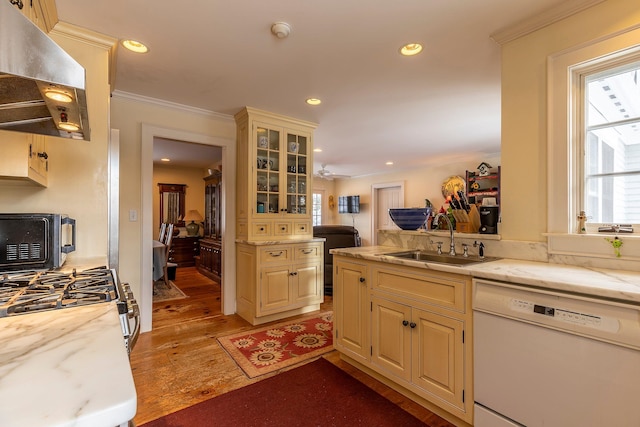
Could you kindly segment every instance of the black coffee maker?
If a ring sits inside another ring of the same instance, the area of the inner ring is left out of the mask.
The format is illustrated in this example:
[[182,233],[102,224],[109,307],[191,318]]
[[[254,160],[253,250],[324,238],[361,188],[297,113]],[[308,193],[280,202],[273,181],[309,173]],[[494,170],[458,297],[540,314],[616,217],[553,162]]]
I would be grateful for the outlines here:
[[485,234],[497,234],[497,226],[499,219],[499,206],[480,206],[479,210],[480,220],[481,225],[478,233]]

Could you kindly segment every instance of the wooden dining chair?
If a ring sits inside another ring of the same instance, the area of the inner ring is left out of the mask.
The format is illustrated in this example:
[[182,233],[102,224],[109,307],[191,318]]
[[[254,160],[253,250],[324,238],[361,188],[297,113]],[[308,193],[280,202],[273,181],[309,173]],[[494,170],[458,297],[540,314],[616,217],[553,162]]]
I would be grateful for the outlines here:
[[159,235],[158,240],[159,242],[163,243],[163,241],[164,241],[167,229],[167,223],[162,223],[160,227]]
[[169,281],[169,277],[168,272],[169,268],[177,268],[177,264],[169,261],[170,255],[171,244],[173,239],[173,234],[174,224],[168,224],[166,231],[165,239],[163,243],[165,244],[165,261],[163,270],[164,278],[165,285],[169,288],[170,286]]

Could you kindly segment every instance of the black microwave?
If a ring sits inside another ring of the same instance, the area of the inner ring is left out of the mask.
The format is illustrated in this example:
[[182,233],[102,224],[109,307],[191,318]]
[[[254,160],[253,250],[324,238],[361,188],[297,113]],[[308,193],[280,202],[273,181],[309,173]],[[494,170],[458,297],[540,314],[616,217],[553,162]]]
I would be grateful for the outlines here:
[[54,269],[62,266],[65,261],[67,254],[75,250],[76,238],[76,221],[64,214],[52,214],[2,213],[0,217],[0,271],[9,271],[39,269]]

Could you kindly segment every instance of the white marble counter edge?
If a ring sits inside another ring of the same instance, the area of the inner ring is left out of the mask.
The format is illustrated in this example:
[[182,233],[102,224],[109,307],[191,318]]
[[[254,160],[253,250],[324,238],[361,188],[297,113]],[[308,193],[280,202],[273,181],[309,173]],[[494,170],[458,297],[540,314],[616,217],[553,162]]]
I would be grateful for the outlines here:
[[57,427],[111,427],[127,422],[135,416],[137,405],[137,397],[127,353],[124,345],[117,306],[111,302],[80,307],[14,316],[0,319],[0,400],[6,410],[0,414],[0,424]]
[[380,261],[391,264],[423,268],[438,271],[468,275],[479,278],[508,282],[548,289],[611,299],[634,304],[640,304],[640,273],[613,270],[590,268],[569,265],[508,259],[461,266],[411,260],[392,257],[383,254],[407,250],[402,248],[386,246],[372,246],[366,247],[330,249],[331,254],[376,261]]

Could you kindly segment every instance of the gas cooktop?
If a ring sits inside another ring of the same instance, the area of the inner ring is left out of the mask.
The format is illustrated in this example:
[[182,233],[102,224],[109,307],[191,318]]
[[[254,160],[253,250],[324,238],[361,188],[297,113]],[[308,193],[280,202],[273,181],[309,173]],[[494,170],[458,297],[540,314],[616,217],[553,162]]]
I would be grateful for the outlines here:
[[98,267],[79,271],[74,270],[70,273],[63,273],[56,271],[38,271],[34,270],[0,273],[0,317],[5,317],[42,311],[67,308],[112,301],[118,301],[118,291],[113,271],[105,267]]

